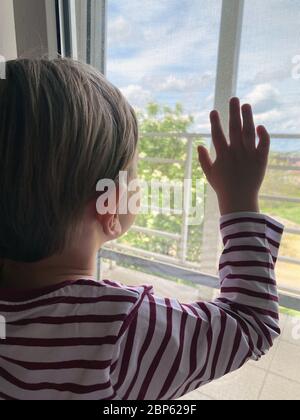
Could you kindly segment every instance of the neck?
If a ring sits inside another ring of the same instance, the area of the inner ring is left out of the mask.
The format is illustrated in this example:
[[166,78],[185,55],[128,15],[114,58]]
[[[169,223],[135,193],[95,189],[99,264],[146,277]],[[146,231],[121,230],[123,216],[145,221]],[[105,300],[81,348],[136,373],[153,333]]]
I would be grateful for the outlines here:
[[28,289],[41,288],[54,285],[66,281],[75,281],[81,279],[95,279],[97,254],[100,247],[99,238],[95,232],[89,232],[78,240],[74,241],[72,245],[61,253],[35,263],[25,263],[8,260],[3,260],[0,266],[0,288],[21,289]]
[[79,256],[69,256],[69,259],[64,256],[55,256],[45,260],[35,263],[22,263],[6,260],[3,262],[0,279],[0,288],[21,289],[30,289],[46,287],[70,280],[75,281],[81,279],[93,279],[96,271],[96,259],[97,253],[94,252],[86,259]]
[[0,260],[0,288],[19,289],[30,289],[41,288],[61,283],[65,281],[75,281],[81,279],[95,279],[97,252],[105,242],[97,220],[93,220],[88,214],[92,208],[87,210],[87,214],[75,237],[70,240],[67,248],[62,252],[40,261],[33,263],[25,263],[8,260]]

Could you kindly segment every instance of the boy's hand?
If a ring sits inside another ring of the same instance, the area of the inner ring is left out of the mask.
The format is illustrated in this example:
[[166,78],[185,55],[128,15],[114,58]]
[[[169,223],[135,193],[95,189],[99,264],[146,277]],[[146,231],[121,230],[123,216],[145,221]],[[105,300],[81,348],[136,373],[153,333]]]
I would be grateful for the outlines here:
[[259,212],[258,196],[265,174],[267,165],[270,146],[270,137],[266,129],[262,126],[257,128],[257,133],[260,140],[256,148],[256,134],[251,105],[244,105],[242,109],[243,123],[241,117],[241,110],[239,98],[233,98],[230,102],[230,144],[228,144],[222,128],[218,112],[214,111],[210,114],[212,131],[212,138],[216,151],[217,157],[214,163],[212,161],[206,148],[201,145],[198,150],[200,164],[209,182],[216,192],[218,197],[220,209],[222,215],[242,211]]

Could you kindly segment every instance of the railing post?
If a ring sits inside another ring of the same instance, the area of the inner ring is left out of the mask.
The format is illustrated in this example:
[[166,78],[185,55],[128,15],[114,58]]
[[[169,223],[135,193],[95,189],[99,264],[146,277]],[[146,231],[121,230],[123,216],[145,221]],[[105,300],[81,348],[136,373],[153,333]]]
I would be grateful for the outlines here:
[[[244,4],[244,0],[223,0],[220,34],[215,96],[215,108],[220,112],[224,128],[228,126],[228,102],[229,98],[235,95],[236,91],[242,26]],[[202,271],[213,274],[217,272],[218,259],[220,248],[219,221],[219,214],[216,196],[212,188],[208,186],[205,204],[205,215],[203,231],[203,243],[201,257],[201,267]],[[212,154],[216,154],[212,145],[211,150]]]
[[189,228],[190,205],[192,196],[192,173],[193,151],[193,146],[194,142],[192,137],[187,138],[187,156],[185,164],[184,190],[183,199],[183,223],[181,233],[181,238],[180,258],[183,263],[186,261],[188,244]]

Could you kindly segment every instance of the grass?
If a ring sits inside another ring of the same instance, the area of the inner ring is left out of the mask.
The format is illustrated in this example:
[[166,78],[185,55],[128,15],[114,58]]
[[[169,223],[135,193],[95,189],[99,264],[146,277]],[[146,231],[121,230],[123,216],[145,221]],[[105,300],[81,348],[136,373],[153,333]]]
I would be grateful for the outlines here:
[[293,317],[295,317],[300,318],[300,312],[293,310],[281,307],[280,308],[280,313],[286,315]]
[[[281,170],[277,171],[269,169],[262,190],[262,194],[273,196],[280,196],[292,198],[300,198],[300,171],[291,171]],[[285,202],[275,201],[262,201],[261,206],[262,212],[271,216],[283,223],[286,228],[295,228],[300,229],[300,207],[299,203]],[[300,265],[278,262],[277,265],[277,277],[280,285],[300,289]],[[300,235],[285,233],[282,240],[280,251],[280,255],[296,259],[300,259]],[[291,165],[295,165],[295,162],[289,162],[289,158],[298,158],[299,154],[297,153],[291,155],[287,153],[280,156],[281,160],[277,161],[279,157],[275,155],[271,156],[271,164],[276,165],[280,164]]]
[[281,203],[281,205],[271,205],[271,203],[267,204],[263,203],[262,205],[262,209],[264,213],[272,215],[275,217],[279,217],[280,218],[285,219],[300,226],[300,208],[299,204],[289,203]]

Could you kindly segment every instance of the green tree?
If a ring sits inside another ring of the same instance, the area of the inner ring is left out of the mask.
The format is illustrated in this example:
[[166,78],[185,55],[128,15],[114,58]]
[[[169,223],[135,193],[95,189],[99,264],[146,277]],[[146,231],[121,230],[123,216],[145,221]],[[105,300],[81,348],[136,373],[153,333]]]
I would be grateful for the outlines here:
[[[190,115],[185,115],[183,107],[179,102],[173,109],[166,106],[161,106],[156,103],[149,103],[145,110],[137,113],[140,132],[139,159],[139,177],[146,182],[156,181],[166,183],[177,181],[183,182],[185,175],[185,164],[187,157],[187,140],[183,134],[188,132],[195,119]],[[121,243],[149,251],[174,257],[179,257],[181,241],[176,241],[157,236],[131,231],[122,239]],[[165,215],[152,213],[150,214],[142,214],[137,218],[136,225],[145,228],[181,235],[183,220],[182,215],[171,214]],[[189,231],[189,244],[188,259],[195,261],[199,259],[201,247],[201,226],[190,226]],[[194,141],[193,171],[193,186],[192,190],[195,200],[195,180],[204,177],[199,169],[197,155],[197,146],[204,143],[200,137]],[[160,205],[162,205],[162,194],[160,194]]]

